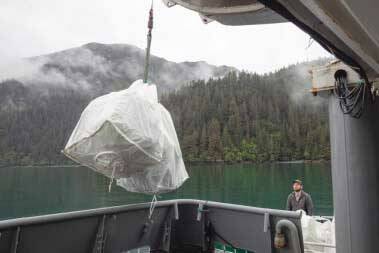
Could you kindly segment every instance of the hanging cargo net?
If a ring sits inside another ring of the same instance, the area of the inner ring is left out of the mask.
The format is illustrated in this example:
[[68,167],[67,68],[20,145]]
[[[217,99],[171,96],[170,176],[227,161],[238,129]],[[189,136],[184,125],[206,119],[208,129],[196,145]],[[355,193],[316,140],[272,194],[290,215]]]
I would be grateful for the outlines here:
[[176,133],[170,113],[158,102],[156,86],[144,83],[139,79],[131,85],[128,89],[112,93],[96,98],[84,110],[63,152],[67,156],[77,162],[111,178],[111,183],[115,178],[118,185],[129,191],[151,194],[157,194],[171,191],[177,189],[188,178]]

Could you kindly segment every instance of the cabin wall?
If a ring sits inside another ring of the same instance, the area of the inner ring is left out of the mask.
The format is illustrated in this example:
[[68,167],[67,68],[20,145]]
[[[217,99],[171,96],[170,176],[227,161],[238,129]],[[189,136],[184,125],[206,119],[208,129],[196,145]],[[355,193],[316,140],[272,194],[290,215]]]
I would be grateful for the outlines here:
[[379,237],[379,128],[379,102],[375,103],[367,102],[367,106],[363,115],[360,119],[356,119],[342,113],[338,100],[334,95],[330,95],[329,100],[329,114],[331,141],[333,193],[336,227],[336,239],[337,253],[377,252]]

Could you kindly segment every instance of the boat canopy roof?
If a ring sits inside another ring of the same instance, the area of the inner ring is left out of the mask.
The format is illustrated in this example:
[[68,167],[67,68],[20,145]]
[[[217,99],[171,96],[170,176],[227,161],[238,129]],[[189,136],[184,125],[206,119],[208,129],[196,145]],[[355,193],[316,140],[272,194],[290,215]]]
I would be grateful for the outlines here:
[[332,1],[326,0],[236,0],[232,1],[228,0],[163,0],[170,7],[177,4],[200,13],[204,21],[213,20],[226,25],[243,25],[266,24],[285,22],[292,22],[321,44],[324,48],[359,72],[363,78],[367,78],[371,81],[379,77],[379,20],[377,17],[377,10],[379,10],[379,1],[371,0],[336,0]]

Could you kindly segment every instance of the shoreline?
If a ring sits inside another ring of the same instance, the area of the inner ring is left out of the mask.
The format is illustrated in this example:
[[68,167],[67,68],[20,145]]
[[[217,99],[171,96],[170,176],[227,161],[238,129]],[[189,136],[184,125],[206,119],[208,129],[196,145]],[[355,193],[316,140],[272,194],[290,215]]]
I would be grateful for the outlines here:
[[185,161],[185,164],[231,164],[229,165],[236,164],[270,164],[274,163],[279,164],[314,164],[329,163],[332,161],[330,160],[316,159],[318,160],[298,160],[278,161],[265,161],[261,162],[251,161],[225,161],[221,160],[213,161]]

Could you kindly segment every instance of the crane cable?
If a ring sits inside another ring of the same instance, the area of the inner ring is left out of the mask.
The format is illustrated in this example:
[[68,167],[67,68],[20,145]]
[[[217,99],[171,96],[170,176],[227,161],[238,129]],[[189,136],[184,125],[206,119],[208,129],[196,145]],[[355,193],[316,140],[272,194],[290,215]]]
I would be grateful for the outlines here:
[[[147,46],[146,50],[144,74],[143,83],[147,83],[148,81],[149,68],[150,54],[152,38],[153,22],[154,15],[153,10],[153,0],[152,0],[151,5],[151,7],[149,13],[148,26],[147,24],[148,29],[147,38]],[[156,205],[158,201],[157,199],[157,195],[155,194],[154,193],[150,206],[148,218],[151,223],[152,221],[152,216]]]
[[148,25],[147,44],[145,60],[145,64],[144,73],[143,83],[147,83],[148,81],[149,67],[150,53],[152,37],[153,21],[153,0],[152,0],[151,5],[151,7],[149,13]]

